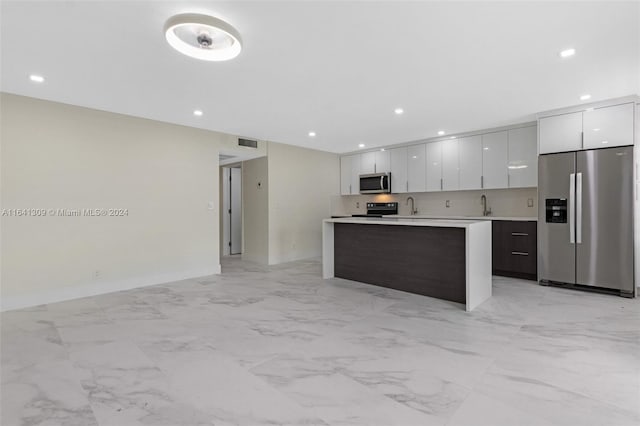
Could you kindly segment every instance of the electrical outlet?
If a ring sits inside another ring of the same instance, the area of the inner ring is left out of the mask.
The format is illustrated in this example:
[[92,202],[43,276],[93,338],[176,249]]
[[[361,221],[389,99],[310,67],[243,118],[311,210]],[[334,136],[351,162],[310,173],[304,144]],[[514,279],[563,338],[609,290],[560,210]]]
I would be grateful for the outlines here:
[[450,208],[450,200],[446,200],[445,204],[446,208]]
[[528,198],[527,202],[527,206],[530,207],[534,207],[534,200],[532,198]]
[[102,274],[103,273],[99,270],[95,270],[93,274],[93,279],[96,280],[100,279]]
[[356,208],[360,208],[360,203],[358,202],[356,202]]

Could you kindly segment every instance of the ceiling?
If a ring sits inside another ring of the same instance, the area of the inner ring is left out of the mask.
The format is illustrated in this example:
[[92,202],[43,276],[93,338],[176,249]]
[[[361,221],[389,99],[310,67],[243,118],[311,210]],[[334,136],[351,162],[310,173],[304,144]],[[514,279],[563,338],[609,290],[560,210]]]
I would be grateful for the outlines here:
[[[367,148],[435,137],[440,129],[450,134],[533,120],[536,112],[577,104],[582,94],[592,94],[591,101],[640,93],[640,2],[351,2],[307,1],[294,2],[46,1],[1,1],[1,90],[8,92],[185,125],[334,152],[355,151],[362,142]],[[171,48],[164,39],[163,25],[171,15],[187,12],[206,13],[226,20],[240,32],[244,50],[236,59],[226,62],[203,62],[183,56]],[[574,58],[560,59],[558,52],[571,46],[578,51]],[[29,81],[29,74],[41,74],[46,80],[41,85]],[[195,108],[205,112],[200,118],[192,115]],[[393,114],[396,107],[403,107],[404,115]],[[309,130],[318,133],[314,139],[308,136]]]

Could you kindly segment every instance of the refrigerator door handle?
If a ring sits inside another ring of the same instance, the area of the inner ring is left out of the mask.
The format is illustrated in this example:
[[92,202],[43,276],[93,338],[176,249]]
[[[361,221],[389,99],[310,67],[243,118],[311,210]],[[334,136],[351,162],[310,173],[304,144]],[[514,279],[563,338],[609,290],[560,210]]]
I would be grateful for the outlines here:
[[576,243],[581,244],[582,242],[582,173],[576,173],[576,235]]
[[569,211],[568,213],[569,217],[570,243],[575,245],[575,224],[574,220],[575,216],[575,173],[571,173],[569,177],[569,186],[570,184],[569,193]]

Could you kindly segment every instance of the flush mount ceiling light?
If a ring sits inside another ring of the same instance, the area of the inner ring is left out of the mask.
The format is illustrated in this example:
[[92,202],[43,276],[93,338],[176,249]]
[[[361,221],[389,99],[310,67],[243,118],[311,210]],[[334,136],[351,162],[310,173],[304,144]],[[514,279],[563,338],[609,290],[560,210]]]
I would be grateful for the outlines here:
[[38,75],[33,74],[29,76],[29,79],[34,82],[39,83],[40,83],[44,82],[45,78],[39,75]]
[[364,148],[365,146],[365,144],[363,143],[361,143],[357,146],[360,148]]
[[396,108],[394,111],[394,112],[396,115],[400,115],[404,113],[404,110],[401,108]]
[[441,130],[436,133],[441,136],[445,134],[445,131]]
[[225,61],[235,58],[240,53],[242,48],[239,34],[232,26],[221,20],[207,15],[187,13],[173,16],[166,23],[164,29],[167,42],[176,50],[188,56],[198,59],[210,61]]
[[313,131],[309,131],[311,132],[308,132],[308,136],[311,137],[315,137],[316,135],[317,134]]
[[585,94],[581,96],[580,95],[580,100],[587,100],[591,98],[591,95],[589,94]]
[[194,110],[193,113],[195,116],[201,116],[203,115],[203,111],[201,110]]

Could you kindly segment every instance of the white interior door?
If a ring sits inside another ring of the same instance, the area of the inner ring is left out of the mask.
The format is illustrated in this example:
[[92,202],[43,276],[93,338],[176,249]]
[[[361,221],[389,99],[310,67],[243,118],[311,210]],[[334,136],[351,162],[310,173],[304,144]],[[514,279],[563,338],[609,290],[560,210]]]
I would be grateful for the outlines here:
[[231,169],[227,167],[223,167],[222,170],[223,175],[222,176],[223,181],[222,188],[222,206],[221,210],[222,220],[222,255],[230,255],[230,251],[231,247],[230,243],[231,239],[231,225],[230,221],[231,217],[230,215],[231,203],[230,205],[231,198],[230,189],[231,191],[230,183]]
[[236,167],[237,168],[231,168],[230,181],[230,254],[241,254],[242,250],[242,176],[241,169]]

